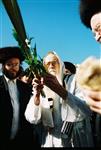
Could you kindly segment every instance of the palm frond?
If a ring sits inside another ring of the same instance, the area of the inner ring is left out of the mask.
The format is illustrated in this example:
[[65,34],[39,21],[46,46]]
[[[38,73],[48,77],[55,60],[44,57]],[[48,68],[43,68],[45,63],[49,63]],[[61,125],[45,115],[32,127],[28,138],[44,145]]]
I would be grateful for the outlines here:
[[44,74],[46,71],[43,65],[43,63],[41,58],[41,56],[39,60],[38,58],[36,46],[36,42],[34,47],[35,48],[31,47],[31,42],[33,38],[29,38],[27,37],[25,28],[24,24],[20,10],[19,6],[17,2],[17,0],[2,0],[2,2],[12,23],[14,27],[13,31],[13,35],[15,39],[18,43],[18,45],[23,53],[25,57],[25,61],[28,65],[28,69],[27,70],[29,77],[31,76],[35,77],[33,76],[39,76],[37,77],[44,75]]

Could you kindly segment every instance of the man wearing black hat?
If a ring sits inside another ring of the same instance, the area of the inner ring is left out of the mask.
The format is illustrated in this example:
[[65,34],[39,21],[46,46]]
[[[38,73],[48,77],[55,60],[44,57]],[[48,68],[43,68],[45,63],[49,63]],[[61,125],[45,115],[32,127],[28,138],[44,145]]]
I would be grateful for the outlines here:
[[[101,0],[81,0],[80,3],[80,18],[82,22],[87,28],[91,29],[94,34],[95,40],[100,43],[101,43]],[[93,127],[95,131],[95,139],[96,143],[95,141],[97,147],[101,147],[101,89],[98,90],[100,91],[87,91],[86,93],[88,96],[89,105],[91,109],[92,110],[97,113],[94,114],[94,121],[93,119],[94,123],[93,121],[94,126]]]
[[29,150],[31,150],[32,146],[36,146],[34,144],[33,133],[33,129],[31,125],[26,120],[24,116],[24,113],[31,94],[31,90],[29,86],[23,82],[17,79],[18,75],[19,75],[21,62],[24,60],[24,57],[21,51],[18,47],[3,47],[5,48],[0,48],[0,62],[2,65],[2,71],[3,75],[1,76],[0,77],[0,149],[7,149],[5,148],[12,149],[16,148],[20,149],[21,147],[26,148],[28,147]]
[[65,69],[65,73],[68,74],[68,73],[71,74],[75,74],[76,72],[76,67],[73,63],[65,61],[64,60]]
[[94,34],[94,36],[97,42],[98,41],[100,44],[101,42],[101,0],[81,0],[80,3],[80,18],[83,24],[87,27],[91,29]]

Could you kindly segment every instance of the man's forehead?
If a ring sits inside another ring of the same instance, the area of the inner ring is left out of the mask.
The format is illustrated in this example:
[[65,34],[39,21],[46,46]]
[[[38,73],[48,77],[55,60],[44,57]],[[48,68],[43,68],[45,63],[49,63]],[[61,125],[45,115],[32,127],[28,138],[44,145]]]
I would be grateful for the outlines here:
[[96,25],[96,23],[101,23],[101,12],[99,13],[98,13],[92,16],[91,21],[91,26],[92,24]]
[[45,62],[53,61],[57,61],[58,59],[55,55],[51,54],[50,54],[45,58]]

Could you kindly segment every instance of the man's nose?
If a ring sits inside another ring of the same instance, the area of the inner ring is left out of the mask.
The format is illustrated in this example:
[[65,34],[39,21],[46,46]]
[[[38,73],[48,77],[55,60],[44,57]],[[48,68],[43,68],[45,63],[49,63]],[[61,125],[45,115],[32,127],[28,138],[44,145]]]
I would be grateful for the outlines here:
[[100,32],[96,32],[96,36],[95,37],[96,41],[99,41],[99,38],[101,38],[101,33]]
[[50,67],[54,67],[54,64],[52,63],[50,63]]

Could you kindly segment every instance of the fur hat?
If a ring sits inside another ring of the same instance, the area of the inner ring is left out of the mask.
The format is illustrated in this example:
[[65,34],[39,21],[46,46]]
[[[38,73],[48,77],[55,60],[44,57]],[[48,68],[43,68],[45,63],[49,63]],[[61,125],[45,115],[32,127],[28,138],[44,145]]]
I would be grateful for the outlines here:
[[11,58],[15,57],[20,59],[20,61],[23,61],[24,59],[24,57],[19,47],[2,47],[4,48],[0,48],[0,63],[3,63],[1,64],[6,63],[4,62]]
[[95,14],[101,12],[101,0],[80,0],[79,13],[80,11],[80,18],[82,22],[86,27],[91,28],[90,23],[91,17]]
[[76,73],[76,68],[74,64],[70,62],[64,61],[65,68],[69,70],[70,70],[71,73],[74,74]]

